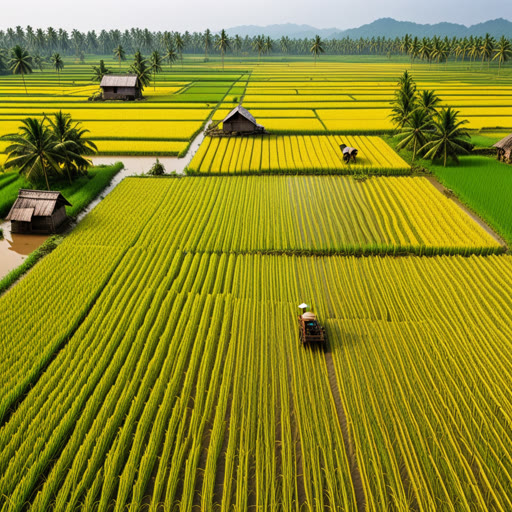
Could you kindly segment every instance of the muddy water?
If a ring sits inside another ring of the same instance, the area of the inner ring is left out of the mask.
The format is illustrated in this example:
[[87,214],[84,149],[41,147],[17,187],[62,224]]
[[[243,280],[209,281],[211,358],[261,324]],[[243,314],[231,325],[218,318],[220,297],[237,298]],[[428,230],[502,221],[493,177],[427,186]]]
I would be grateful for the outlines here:
[[[0,241],[0,279],[22,263],[30,253],[39,247],[49,236],[11,234],[10,229],[10,222],[1,222],[0,226],[4,234],[4,239]],[[115,175],[109,185],[77,217],[77,223],[89,212],[126,177],[144,173],[148,171],[156,160],[156,156],[141,157],[131,156],[98,156],[92,158],[93,165],[110,164],[120,161],[124,163],[125,168]],[[159,157],[160,162],[164,165],[167,174],[173,171],[179,174],[183,174],[186,167],[199,147],[204,138],[204,133],[200,133],[191,144],[188,152],[183,158],[173,157]]]
[[36,235],[12,234],[10,230],[10,222],[1,222],[0,227],[3,231],[4,239],[0,240],[0,278],[4,277],[12,270],[19,266],[27,257],[30,253],[39,247],[48,237],[47,235]]

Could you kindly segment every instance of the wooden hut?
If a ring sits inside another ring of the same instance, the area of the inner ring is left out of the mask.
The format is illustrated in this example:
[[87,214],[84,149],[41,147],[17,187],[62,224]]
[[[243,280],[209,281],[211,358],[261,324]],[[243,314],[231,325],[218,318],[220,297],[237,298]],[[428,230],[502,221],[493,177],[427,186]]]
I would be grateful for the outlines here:
[[35,233],[40,234],[55,233],[67,219],[65,205],[72,206],[58,191],[44,191],[24,189],[20,189],[18,196],[6,219],[11,221],[11,233]]
[[264,132],[264,127],[256,122],[255,118],[249,113],[249,111],[240,105],[238,105],[227,115],[223,121],[223,133],[230,133],[234,132],[239,133],[247,133]]
[[504,138],[493,145],[493,147],[497,148],[497,156],[498,160],[504,162],[508,163],[512,163],[512,133]]
[[108,100],[133,100],[142,98],[140,83],[137,76],[138,75],[105,75],[101,81],[100,86],[102,90],[103,99]]

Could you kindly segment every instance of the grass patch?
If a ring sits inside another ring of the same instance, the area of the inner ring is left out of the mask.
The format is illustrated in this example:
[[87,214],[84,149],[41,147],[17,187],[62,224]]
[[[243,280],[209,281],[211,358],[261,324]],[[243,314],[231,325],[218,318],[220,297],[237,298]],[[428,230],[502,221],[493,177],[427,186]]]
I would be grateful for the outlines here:
[[512,210],[510,206],[510,199],[512,195],[512,166],[498,161],[493,158],[482,156],[461,157],[459,166],[445,167],[429,163],[429,167],[443,184],[455,192],[462,202],[471,208],[506,240],[507,244],[512,244]]
[[[84,208],[109,184],[112,179],[124,166],[120,161],[112,165],[104,166],[99,166],[90,168],[87,176],[83,176],[70,183],[64,180],[51,182],[51,188],[54,190],[60,190],[64,196],[73,205],[67,208],[67,212],[70,217],[74,217]],[[16,178],[10,181],[6,186],[1,187],[2,182],[0,182],[0,217],[5,217],[8,213],[17,196],[20,188],[35,188],[22,176],[20,176],[16,173],[8,173],[8,176]]]

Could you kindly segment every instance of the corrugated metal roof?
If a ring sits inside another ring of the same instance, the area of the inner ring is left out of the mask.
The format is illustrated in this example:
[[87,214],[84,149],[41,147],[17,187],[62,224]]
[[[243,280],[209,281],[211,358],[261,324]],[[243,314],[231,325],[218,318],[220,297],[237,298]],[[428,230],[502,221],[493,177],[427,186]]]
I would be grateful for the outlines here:
[[12,207],[6,220],[20,220],[14,217],[21,214],[15,213],[18,210],[32,210],[32,216],[51,216],[53,213],[58,202],[60,206],[65,205],[72,206],[62,195],[59,191],[44,191],[24,189],[20,189],[18,197]]
[[257,122],[256,120],[249,111],[240,105],[239,105],[233,109],[224,119],[223,122],[227,122],[231,117],[238,113],[244,117],[246,119],[253,123],[257,126],[260,126]]
[[511,147],[512,147],[512,133],[504,138],[493,145],[493,147],[495,147],[501,149],[507,149]]
[[100,83],[100,87],[137,87],[138,83],[137,75],[104,75]]
[[16,221],[20,221],[29,222],[33,219],[32,218],[34,212],[34,208],[15,208],[10,214],[10,219],[8,220]]

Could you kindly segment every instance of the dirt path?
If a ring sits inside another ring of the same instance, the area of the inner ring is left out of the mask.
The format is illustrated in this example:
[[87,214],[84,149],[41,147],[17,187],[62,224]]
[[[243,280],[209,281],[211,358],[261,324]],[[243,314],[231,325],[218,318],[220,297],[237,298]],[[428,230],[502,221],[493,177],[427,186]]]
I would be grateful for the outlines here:
[[497,242],[504,248],[508,248],[506,242],[483,220],[474,212],[462,203],[456,196],[456,195],[441,183],[439,182],[435,176],[426,176],[427,180],[440,192],[451,200],[479,225],[481,227]]
[[366,500],[364,490],[360,473],[352,442],[349,435],[346,415],[342,404],[341,397],[337,383],[332,354],[326,351],[325,358],[328,374],[330,388],[334,401],[345,447],[350,469],[351,477],[354,489],[357,508],[358,512],[362,512],[366,510]]

